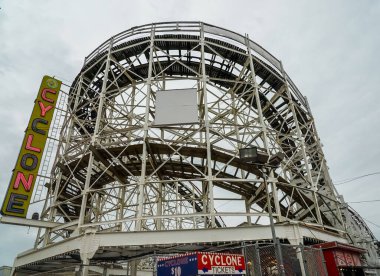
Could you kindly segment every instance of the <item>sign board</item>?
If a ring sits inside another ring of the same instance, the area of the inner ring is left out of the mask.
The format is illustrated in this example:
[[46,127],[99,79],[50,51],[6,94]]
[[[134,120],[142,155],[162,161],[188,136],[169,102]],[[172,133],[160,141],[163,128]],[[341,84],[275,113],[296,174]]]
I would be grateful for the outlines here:
[[40,165],[54,111],[61,85],[61,81],[48,76],[44,76],[34,106],[29,122],[18,158],[11,179],[1,210],[1,214],[7,216],[21,217],[25,218],[27,214],[28,209],[33,191],[34,185]]
[[183,89],[167,90],[157,91],[156,95],[155,112],[155,116],[154,125],[168,125],[189,124],[198,123],[199,121],[198,117],[197,94],[197,90],[193,88]]
[[332,252],[334,252],[336,264],[339,267],[346,267],[361,266],[360,255],[354,252],[340,250],[336,250]]
[[204,252],[199,252],[185,255],[182,255],[167,259],[159,260],[157,264],[157,276],[188,276],[211,275],[245,275],[246,273],[245,263],[243,255],[233,254],[214,253]]

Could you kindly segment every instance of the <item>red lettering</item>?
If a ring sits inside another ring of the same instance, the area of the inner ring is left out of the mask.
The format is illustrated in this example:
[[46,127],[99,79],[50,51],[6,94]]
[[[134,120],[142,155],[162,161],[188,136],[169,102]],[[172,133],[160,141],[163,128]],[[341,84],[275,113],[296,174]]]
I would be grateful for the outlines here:
[[28,178],[28,180],[26,180],[25,175],[21,172],[17,172],[17,174],[13,187],[14,189],[18,189],[21,180],[22,184],[22,185],[26,191],[30,191],[33,181],[34,175],[30,174]]
[[44,89],[43,90],[41,94],[42,99],[48,102],[52,103],[55,101],[51,99],[46,96],[47,93],[56,94],[57,92],[51,89],[46,88]]
[[34,136],[35,135],[29,134],[27,138],[27,140],[25,148],[28,150],[30,150],[36,152],[41,152],[41,149],[36,147],[33,147],[32,144]]
[[40,102],[40,101],[38,102],[41,110],[41,116],[44,117],[45,117],[46,113],[54,107],[50,105],[49,104],[46,108],[43,103],[44,102]]

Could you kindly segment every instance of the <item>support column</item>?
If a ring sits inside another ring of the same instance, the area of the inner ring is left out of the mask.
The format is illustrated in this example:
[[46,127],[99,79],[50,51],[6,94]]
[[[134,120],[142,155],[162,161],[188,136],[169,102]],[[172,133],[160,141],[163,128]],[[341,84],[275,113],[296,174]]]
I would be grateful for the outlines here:
[[[157,214],[158,216],[162,216],[163,214],[163,201],[162,199],[164,195],[163,190],[163,184],[161,180],[158,184],[158,191],[157,210]],[[162,218],[158,218],[157,220],[156,218],[156,226],[157,230],[162,230]]]
[[254,90],[254,95],[257,107],[258,114],[259,118],[260,126],[262,130],[263,135],[262,136],[264,144],[264,146],[269,156],[270,154],[268,144],[267,129],[264,120],[264,118],[260,101],[258,89],[258,86],[256,82],[256,76],[251,51],[251,49],[249,45],[249,38],[247,34],[245,39],[247,48],[247,52],[250,66],[250,71],[252,82],[252,83]]
[[85,233],[83,237],[80,241],[81,242],[80,247],[80,257],[82,261],[82,271],[81,275],[83,276],[87,276],[88,274],[90,262],[91,259],[95,254],[99,247],[99,240],[96,236],[96,228],[87,228]]
[[133,276],[137,276],[137,261],[132,261],[130,264],[130,274],[127,275]]
[[206,135],[205,140],[206,138],[207,152],[207,176],[208,192],[207,190],[208,198],[207,202],[208,212],[210,215],[211,228],[214,228],[216,226],[215,221],[214,194],[213,196],[213,183],[212,179],[213,177],[212,173],[211,154],[210,131],[210,124],[208,116],[208,111],[207,88],[207,80],[205,64],[205,53],[204,46],[205,42],[204,33],[204,26],[201,22],[201,36],[200,40],[201,50],[201,57],[202,81],[201,79],[202,84],[204,104],[204,110],[205,108],[204,116],[204,120]]
[[86,258],[82,260],[82,267],[81,271],[82,271],[81,275],[83,276],[87,276],[89,271],[89,267],[90,261],[88,258]]
[[[97,138],[103,111],[103,107],[105,98],[105,94],[107,87],[109,68],[110,70],[110,59],[111,51],[113,43],[113,38],[110,39],[107,57],[105,70],[103,79],[102,88],[99,97],[99,103],[97,111],[97,116],[93,134],[91,138],[91,146],[95,146]],[[80,227],[85,223],[86,209],[86,205],[90,188],[90,184],[92,172],[92,169],[94,161],[94,155],[92,151],[90,153],[85,183],[84,187],[82,191],[82,196],[83,194],[80,213],[78,224],[78,230],[80,233]]]
[[[125,192],[125,186],[123,186],[119,188],[118,196],[119,198],[119,206],[117,212],[117,217],[120,221],[121,220],[124,218],[124,210]],[[123,224],[121,221],[118,225],[119,231],[122,231],[123,229]],[[121,183],[124,185],[126,185],[126,183]]]
[[[269,149],[268,133],[267,128],[265,123],[260,100],[259,96],[258,85],[256,81],[256,76],[252,56],[249,40],[249,36],[247,34],[245,40],[246,44],[248,57],[249,60],[251,77],[254,90],[254,95],[256,103],[259,119],[262,135],[264,146],[269,156],[271,155]],[[276,219],[278,221],[282,221],[281,211],[278,199],[276,182],[275,184],[272,180],[271,184],[272,188],[272,193],[274,200]],[[273,178],[274,176],[272,169],[269,176]]]
[[153,56],[154,42],[155,28],[153,25],[152,28],[150,42],[149,60],[148,71],[146,98],[145,114],[144,129],[143,143],[142,156],[141,173],[139,182],[138,187],[138,206],[136,215],[136,219],[135,230],[137,231],[141,231],[142,227],[143,208],[144,198],[144,189],[146,177],[147,150],[147,145],[148,141],[149,119],[150,99],[152,78],[152,70]]
[[268,212],[270,223],[270,225],[275,252],[277,261],[277,265],[278,271],[280,276],[285,276],[284,264],[283,263],[282,250],[280,241],[277,237],[275,231],[275,226],[274,224],[272,211],[271,200],[269,194],[269,186],[267,182],[268,173],[266,171],[264,167],[262,170],[264,184],[266,188],[266,196],[268,208]]
[[305,257],[305,253],[304,246],[301,242],[297,250],[297,257],[299,261],[301,269],[302,275],[304,276],[308,276],[308,272],[305,267],[305,261],[306,263]]
[[297,246],[296,252],[297,258],[299,262],[301,270],[302,275],[305,276],[306,276],[305,266],[304,266],[303,247],[303,238],[300,232],[300,231],[298,223],[297,225],[293,225],[293,239],[288,239],[291,245]]
[[[132,85],[131,100],[131,106],[135,106],[136,87],[136,81],[133,80],[131,84]],[[130,111],[129,109],[128,119],[129,127],[133,126],[133,122],[132,118],[133,114],[132,107]],[[132,138],[132,131],[127,132],[128,142],[131,142]]]
[[[257,266],[258,267],[253,267],[254,271],[256,270],[257,272],[257,276],[261,276],[262,275],[261,266],[261,262],[260,258],[261,258],[260,254],[260,250],[257,240],[254,246],[255,254],[255,258],[256,256],[257,260],[253,260],[252,267],[255,263]],[[253,276],[255,275],[256,276],[255,272]],[[248,275],[250,276],[252,275]]]
[[[312,120],[312,123],[313,131],[315,135],[315,140],[318,145],[318,147],[320,150],[320,154],[322,155],[321,166],[324,174],[324,178],[326,183],[330,188],[332,193],[334,194],[334,191],[337,198],[338,196],[339,198],[339,194],[336,188],[331,179],[324,155],[322,151],[322,145],[320,141],[318,132],[316,128],[314,118],[308,101],[306,97],[305,98],[305,99],[307,106],[308,111]],[[341,204],[337,201],[339,200],[335,200],[334,203],[335,207],[334,211],[336,211],[338,217],[341,222],[342,226],[342,231],[343,229],[347,231],[347,227],[344,221],[341,210]],[[344,201],[340,203],[344,203]]]
[[317,218],[318,223],[322,225],[323,225],[323,223],[319,207],[317,195],[318,188],[317,187],[317,183],[314,183],[309,166],[306,152],[306,148],[304,138],[302,134],[293,101],[291,92],[289,91],[287,75],[286,74],[283,67],[282,62],[280,62],[281,68],[281,70],[285,83],[284,83],[289,102],[290,103],[288,103],[292,112],[296,128],[298,138],[301,144],[301,149],[308,177],[308,180],[313,188],[312,190],[315,207]]
[[[246,212],[249,214],[251,210],[251,204],[249,200],[250,199],[245,198],[245,204]],[[248,215],[247,218],[247,223],[249,226],[252,225],[252,220],[250,215]]]

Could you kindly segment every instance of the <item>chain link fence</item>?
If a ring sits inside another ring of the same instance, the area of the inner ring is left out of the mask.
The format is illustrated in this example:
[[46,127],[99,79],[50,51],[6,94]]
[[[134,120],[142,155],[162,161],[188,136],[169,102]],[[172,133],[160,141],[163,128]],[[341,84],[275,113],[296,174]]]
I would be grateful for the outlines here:
[[[265,276],[280,275],[279,270],[283,270],[283,275],[288,276],[299,276],[303,275],[308,276],[328,276],[323,254],[321,249],[302,245],[278,244],[276,245],[272,243],[257,243],[253,244],[243,244],[239,246],[224,248],[219,251],[214,249],[212,252],[216,252],[236,254],[243,254],[246,261],[246,276]],[[282,259],[282,266],[281,264],[280,259]]]
[[304,247],[303,250],[303,257],[306,271],[308,276],[327,275],[327,270],[322,250],[320,249],[312,248],[308,247]]
[[[253,244],[244,244],[232,247],[228,247],[218,250],[213,250],[210,252],[217,252],[235,254],[243,254],[246,261],[246,276],[265,276],[280,275],[279,271],[282,270],[284,276],[328,276],[323,254],[321,249],[305,246],[301,244],[299,245],[264,243],[257,243]],[[153,254],[150,258],[136,261],[136,264],[139,270],[151,271],[152,275],[157,275],[157,271],[155,270],[157,259],[162,257],[175,256],[176,254],[171,255],[161,254]],[[281,264],[280,259],[282,259],[282,266]],[[128,273],[127,275],[133,275]]]
[[[259,276],[280,275],[279,270],[282,270],[286,276],[296,276],[300,275],[313,276],[328,276],[322,251],[318,249],[301,245],[296,246],[285,244],[277,245],[281,250],[276,250],[275,244],[256,244],[252,245],[248,245],[242,246],[242,251],[246,259],[246,276]],[[282,258],[282,267],[281,265],[280,258]]]

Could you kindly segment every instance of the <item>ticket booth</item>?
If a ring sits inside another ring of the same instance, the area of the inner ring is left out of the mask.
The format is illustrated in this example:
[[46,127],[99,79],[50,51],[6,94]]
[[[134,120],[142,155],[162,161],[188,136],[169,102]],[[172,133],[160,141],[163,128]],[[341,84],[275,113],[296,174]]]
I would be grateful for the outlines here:
[[323,252],[325,260],[328,273],[329,276],[359,276],[364,275],[360,256],[366,252],[366,250],[361,248],[350,245],[337,242],[328,242],[326,243],[319,244],[312,246],[314,247],[321,248]]

